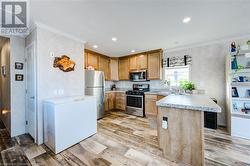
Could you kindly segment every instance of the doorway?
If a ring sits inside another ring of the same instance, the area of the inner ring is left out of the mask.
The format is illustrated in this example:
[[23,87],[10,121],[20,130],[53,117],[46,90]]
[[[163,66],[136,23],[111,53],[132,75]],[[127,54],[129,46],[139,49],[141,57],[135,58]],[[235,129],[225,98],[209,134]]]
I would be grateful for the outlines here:
[[34,42],[32,43],[26,47],[26,129],[29,134],[34,138],[35,143],[37,143],[37,104],[36,79],[36,61],[35,50],[35,46]]
[[10,79],[10,39],[5,37],[0,36],[0,80],[0,116],[1,120],[4,124],[8,131],[10,132],[11,128],[11,116],[10,118],[11,112],[11,98]]

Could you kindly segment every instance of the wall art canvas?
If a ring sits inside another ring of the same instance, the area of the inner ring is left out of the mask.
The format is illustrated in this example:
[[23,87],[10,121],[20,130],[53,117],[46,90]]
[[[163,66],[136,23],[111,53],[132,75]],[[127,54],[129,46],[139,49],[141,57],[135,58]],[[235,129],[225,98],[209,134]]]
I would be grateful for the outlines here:
[[71,60],[70,59],[68,56],[64,55],[60,56],[62,57],[55,57],[54,63],[53,66],[54,68],[58,68],[64,72],[67,72],[74,71],[75,66],[75,62],[74,62]]
[[15,62],[15,69],[19,70],[23,70],[23,63],[17,62]]
[[3,77],[6,77],[6,66],[2,66],[1,69],[1,73]]
[[15,76],[15,80],[18,81],[23,81],[24,77],[23,74],[16,74]]

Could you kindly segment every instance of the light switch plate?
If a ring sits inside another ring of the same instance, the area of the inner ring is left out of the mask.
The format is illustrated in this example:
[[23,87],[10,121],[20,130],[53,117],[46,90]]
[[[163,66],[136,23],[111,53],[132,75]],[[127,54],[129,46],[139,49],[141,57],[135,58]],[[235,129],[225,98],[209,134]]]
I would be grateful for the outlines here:
[[168,122],[163,120],[162,123],[162,127],[163,129],[167,129],[168,127]]

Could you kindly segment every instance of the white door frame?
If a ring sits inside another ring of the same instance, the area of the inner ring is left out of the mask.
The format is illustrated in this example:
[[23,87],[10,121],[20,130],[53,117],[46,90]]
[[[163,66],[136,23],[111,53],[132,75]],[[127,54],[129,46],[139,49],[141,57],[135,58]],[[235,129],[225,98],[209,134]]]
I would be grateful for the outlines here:
[[[35,112],[35,119],[34,123],[35,135],[34,142],[37,143],[38,141],[38,128],[37,121],[38,123],[37,112],[38,108],[37,93],[37,64],[36,47],[36,43],[35,41],[25,47],[25,62],[26,70],[25,72],[27,77],[27,57],[27,49],[31,47],[33,47],[34,57],[33,56],[34,60],[34,78],[34,94],[35,100],[34,98],[35,109],[34,114]],[[28,81],[26,76],[26,93],[26,94],[25,111],[26,114],[25,117],[27,123],[29,117],[28,114],[28,108],[27,106],[28,102],[27,89],[28,89],[27,85],[28,85],[27,81]],[[28,126],[26,123],[26,131],[28,134]]]

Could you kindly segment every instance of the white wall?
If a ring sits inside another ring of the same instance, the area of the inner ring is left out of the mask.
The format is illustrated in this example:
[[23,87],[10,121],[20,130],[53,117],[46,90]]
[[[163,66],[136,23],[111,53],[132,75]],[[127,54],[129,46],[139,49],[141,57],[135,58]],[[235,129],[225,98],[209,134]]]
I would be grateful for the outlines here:
[[[25,74],[26,68],[25,70],[25,65],[23,70],[16,70],[15,67],[15,62],[20,62],[24,64],[25,64],[25,43],[25,39],[20,37],[11,37],[10,40],[11,51],[10,52],[11,62],[10,60],[11,70],[11,137],[12,137],[26,133],[25,126],[25,103],[26,105],[25,96]],[[24,76],[24,81],[15,81],[15,75],[17,74],[23,74]]]
[[[84,60],[83,54],[84,48],[84,43],[75,40],[68,37],[64,35],[42,27],[37,27],[37,63],[37,78],[38,86],[37,84],[38,110],[37,109],[38,116],[38,144],[43,143],[43,105],[42,107],[43,100],[60,96],[65,96],[84,95],[84,89],[85,85],[84,78],[84,66],[83,68]],[[71,72],[64,72],[58,69],[53,67],[54,57],[51,57],[52,51],[56,57],[57,56],[67,55],[76,63],[75,70]],[[70,122],[64,122],[69,124]]]

